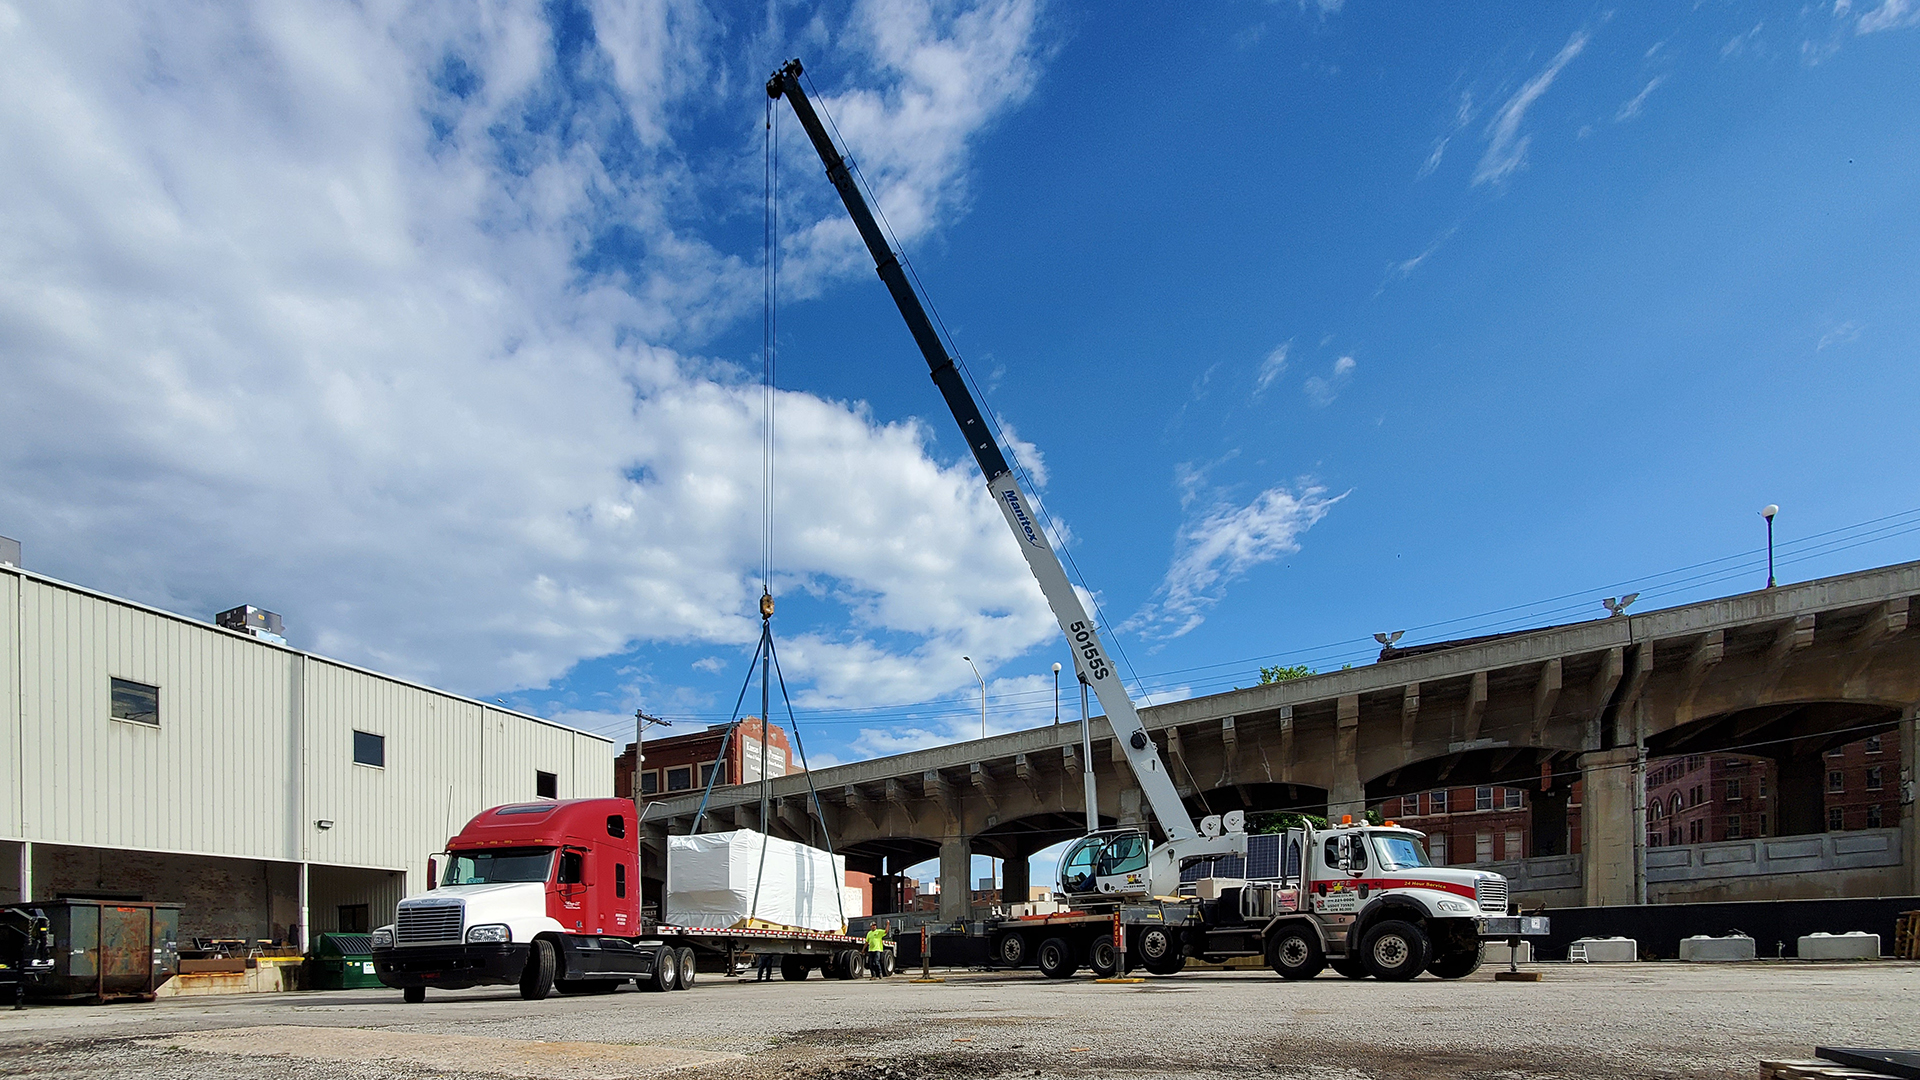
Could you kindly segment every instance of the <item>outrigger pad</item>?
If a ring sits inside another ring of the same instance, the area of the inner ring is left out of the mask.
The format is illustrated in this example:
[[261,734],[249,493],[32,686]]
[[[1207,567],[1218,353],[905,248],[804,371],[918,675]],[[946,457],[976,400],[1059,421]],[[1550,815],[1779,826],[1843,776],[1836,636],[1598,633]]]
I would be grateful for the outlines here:
[[1912,1050],[1816,1047],[1816,1057],[1852,1067],[1881,1073],[1906,1080],[1920,1080],[1920,1051]]

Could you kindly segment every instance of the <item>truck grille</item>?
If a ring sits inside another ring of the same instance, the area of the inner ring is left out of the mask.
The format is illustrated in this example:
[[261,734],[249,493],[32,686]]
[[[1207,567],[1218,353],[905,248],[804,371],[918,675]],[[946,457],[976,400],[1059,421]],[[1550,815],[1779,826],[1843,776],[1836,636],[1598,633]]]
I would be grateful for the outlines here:
[[1506,915],[1509,905],[1507,884],[1504,880],[1484,879],[1476,883],[1476,898],[1482,913]]
[[403,903],[399,908],[396,925],[396,945],[415,945],[461,941],[464,905],[460,900],[429,900]]

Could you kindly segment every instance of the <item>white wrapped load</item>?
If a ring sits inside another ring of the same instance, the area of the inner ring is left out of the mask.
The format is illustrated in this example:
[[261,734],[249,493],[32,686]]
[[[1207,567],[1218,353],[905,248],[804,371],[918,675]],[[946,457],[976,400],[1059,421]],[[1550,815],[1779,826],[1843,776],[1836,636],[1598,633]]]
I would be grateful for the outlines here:
[[[728,928],[749,919],[818,931],[838,932],[843,929],[841,890],[845,877],[845,859],[816,848],[744,830],[669,837],[664,921],[681,927]],[[762,841],[766,847],[762,874]],[[759,883],[757,904],[755,896],[756,879]]]

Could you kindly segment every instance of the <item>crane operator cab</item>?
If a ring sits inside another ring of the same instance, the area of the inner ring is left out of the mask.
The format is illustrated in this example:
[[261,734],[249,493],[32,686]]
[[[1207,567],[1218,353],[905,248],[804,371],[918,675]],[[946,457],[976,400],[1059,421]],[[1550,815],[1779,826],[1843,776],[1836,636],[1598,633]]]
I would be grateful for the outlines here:
[[1091,833],[1078,841],[1065,852],[1060,863],[1060,885],[1062,892],[1069,896],[1126,894],[1140,894],[1148,888],[1148,865],[1151,848],[1144,828],[1125,828]]

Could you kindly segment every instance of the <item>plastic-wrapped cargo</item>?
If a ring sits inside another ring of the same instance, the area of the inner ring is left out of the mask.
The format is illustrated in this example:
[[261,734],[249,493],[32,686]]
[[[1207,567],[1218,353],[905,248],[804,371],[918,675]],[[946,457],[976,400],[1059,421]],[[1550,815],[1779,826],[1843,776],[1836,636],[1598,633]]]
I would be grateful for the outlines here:
[[[780,925],[834,933],[843,930],[841,891],[845,878],[845,859],[822,850],[745,829],[733,831],[669,837],[664,922],[685,927],[726,928],[751,918]],[[761,872],[763,840],[765,845],[764,876]],[[759,882],[757,905],[755,897],[756,878]]]

